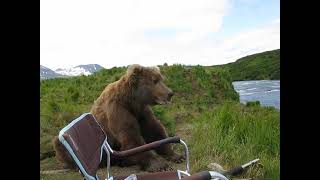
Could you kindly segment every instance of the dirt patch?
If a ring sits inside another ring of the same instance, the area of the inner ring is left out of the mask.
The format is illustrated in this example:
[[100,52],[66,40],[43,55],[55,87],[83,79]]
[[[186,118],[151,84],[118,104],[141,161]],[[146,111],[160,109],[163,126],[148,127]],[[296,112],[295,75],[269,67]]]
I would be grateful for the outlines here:
[[[61,164],[57,162],[56,164],[55,162],[55,167],[50,169],[44,170],[44,169],[40,171],[41,179],[45,180],[52,179],[81,179],[81,176],[82,177],[80,173],[73,170],[69,170],[63,169]],[[125,167],[113,166],[112,165],[110,174],[113,176],[118,176],[134,174],[149,173],[145,171],[141,171],[139,167],[137,166]],[[168,161],[161,157],[160,156],[161,161],[164,161],[168,163],[172,168],[176,170],[176,169],[185,170],[185,162],[178,164]],[[107,168],[100,168],[97,173],[100,179],[104,179],[107,175]],[[58,169],[53,169],[56,168]]]
[[[129,176],[131,174],[142,174],[147,173],[149,172],[143,171],[142,172],[138,166],[125,167],[125,168],[117,166],[113,166],[112,168],[111,166],[111,175],[114,176],[118,176],[125,175]],[[179,169],[181,170],[185,170],[185,162],[181,163],[182,164],[178,164],[171,162],[170,162],[162,158],[161,159],[161,160],[166,162],[175,170]],[[97,174],[98,174],[99,177],[106,177],[107,175],[107,173],[106,168],[102,168],[100,169],[99,169]]]

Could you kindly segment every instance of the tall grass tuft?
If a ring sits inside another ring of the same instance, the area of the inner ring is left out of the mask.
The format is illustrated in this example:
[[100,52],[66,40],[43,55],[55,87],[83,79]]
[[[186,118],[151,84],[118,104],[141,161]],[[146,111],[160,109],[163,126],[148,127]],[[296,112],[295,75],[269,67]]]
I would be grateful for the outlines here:
[[[255,106],[249,107],[233,102],[227,102],[219,106],[214,110],[205,113],[194,119],[193,123],[192,136],[191,143],[190,141],[191,148],[193,171],[197,171],[207,169],[207,165],[212,162],[218,163],[228,168],[236,166],[257,158],[260,158],[264,167],[261,171],[251,174],[251,177],[262,179],[280,179],[280,156],[279,152],[280,148],[280,130],[279,113],[274,109],[257,107]],[[242,176],[247,178],[248,174],[247,173]]]

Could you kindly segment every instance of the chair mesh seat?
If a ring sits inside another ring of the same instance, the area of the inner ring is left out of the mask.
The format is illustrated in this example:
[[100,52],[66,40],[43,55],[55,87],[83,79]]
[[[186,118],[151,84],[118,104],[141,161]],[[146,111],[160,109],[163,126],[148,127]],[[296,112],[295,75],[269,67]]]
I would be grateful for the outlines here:
[[91,176],[95,177],[101,161],[102,155],[102,148],[105,141],[106,137],[104,133],[95,119],[92,114],[86,113],[71,122],[70,124],[60,131],[59,139],[65,146],[69,152],[74,158],[82,173],[86,173]]

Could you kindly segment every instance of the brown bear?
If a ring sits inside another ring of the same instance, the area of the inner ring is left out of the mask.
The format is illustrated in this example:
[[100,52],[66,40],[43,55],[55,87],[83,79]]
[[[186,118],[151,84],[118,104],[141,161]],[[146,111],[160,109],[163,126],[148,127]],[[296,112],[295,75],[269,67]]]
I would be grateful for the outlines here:
[[[108,137],[108,142],[114,150],[125,150],[168,137],[164,127],[161,123],[155,116],[150,106],[160,104],[165,104],[169,102],[174,93],[163,83],[163,78],[158,67],[145,67],[138,65],[131,65],[123,76],[119,80],[108,85],[104,90],[100,96],[95,102],[91,110],[91,112],[102,126]],[[160,161],[153,151],[147,151],[121,161],[121,166],[127,166],[137,164],[143,169],[152,172],[172,169],[165,163]],[[155,150],[156,153],[168,159],[178,163],[182,162],[184,156],[176,154],[172,149],[172,145],[165,145]],[[63,162],[71,168],[75,167],[70,156],[65,153],[63,148],[56,137],[53,141],[57,159]]]

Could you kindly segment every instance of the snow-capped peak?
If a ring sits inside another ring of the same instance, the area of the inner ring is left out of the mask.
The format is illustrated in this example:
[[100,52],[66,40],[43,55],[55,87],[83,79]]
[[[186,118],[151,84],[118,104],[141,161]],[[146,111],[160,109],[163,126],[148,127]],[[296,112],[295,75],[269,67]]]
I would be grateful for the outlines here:
[[72,68],[63,68],[65,69],[60,68],[55,71],[57,73],[68,76],[72,76],[85,75],[91,75],[92,73],[88,71],[86,71],[86,69],[79,67],[74,67]]
[[47,79],[59,77],[66,77],[83,75],[87,76],[92,74],[102,69],[104,69],[105,68],[97,64],[88,64],[86,65],[80,65],[75,67],[69,68],[61,68],[57,69],[54,71],[44,66],[40,65],[40,79]]
[[75,67],[69,68],[60,68],[54,71],[57,73],[68,76],[72,76],[87,75],[85,76],[90,75],[97,71],[104,68],[99,65],[95,64],[90,64],[86,65],[80,65]]

